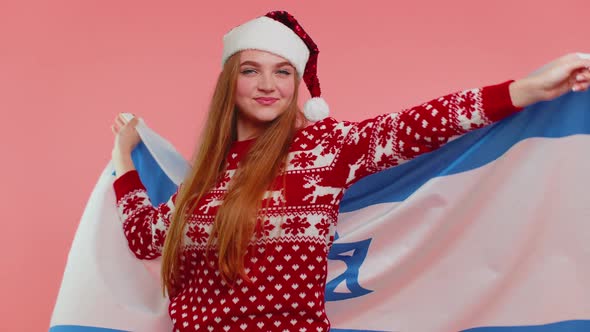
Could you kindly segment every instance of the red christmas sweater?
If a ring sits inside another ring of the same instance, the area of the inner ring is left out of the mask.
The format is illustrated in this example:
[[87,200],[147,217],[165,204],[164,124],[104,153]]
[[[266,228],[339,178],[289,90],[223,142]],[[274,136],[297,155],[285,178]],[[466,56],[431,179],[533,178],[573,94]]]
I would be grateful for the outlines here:
[[[203,197],[187,225],[181,257],[180,278],[175,294],[170,298],[169,313],[176,331],[329,331],[330,323],[326,315],[324,295],[327,273],[327,255],[334,238],[340,202],[346,189],[362,177],[405,162],[419,155],[436,149],[454,137],[497,121],[520,110],[512,104],[508,89],[510,82],[450,94],[400,112],[382,115],[360,122],[337,121],[330,117],[298,130],[290,147],[286,172],[286,192],[279,187],[265,193],[263,205],[265,218],[259,223],[245,259],[246,271],[252,282],[238,279],[232,288],[223,281],[216,267],[206,264],[205,248],[216,212],[241,159],[254,140],[235,142],[228,154],[225,175],[210,192]],[[164,204],[153,206],[136,171],[129,171],[115,181],[116,202],[130,250],[140,259],[153,259],[160,256],[174,206],[176,193]],[[216,253],[209,251],[209,261],[216,265]]]

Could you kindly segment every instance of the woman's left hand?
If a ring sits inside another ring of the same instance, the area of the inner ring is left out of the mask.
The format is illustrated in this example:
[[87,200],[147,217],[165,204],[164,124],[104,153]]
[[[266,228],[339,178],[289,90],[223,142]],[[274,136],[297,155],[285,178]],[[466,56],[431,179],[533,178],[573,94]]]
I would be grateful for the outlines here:
[[510,86],[510,93],[514,105],[518,107],[525,107],[537,102],[549,100],[556,98],[570,91],[584,91],[590,88],[590,54],[578,53],[573,53],[561,57],[545,65],[525,78],[513,82]]

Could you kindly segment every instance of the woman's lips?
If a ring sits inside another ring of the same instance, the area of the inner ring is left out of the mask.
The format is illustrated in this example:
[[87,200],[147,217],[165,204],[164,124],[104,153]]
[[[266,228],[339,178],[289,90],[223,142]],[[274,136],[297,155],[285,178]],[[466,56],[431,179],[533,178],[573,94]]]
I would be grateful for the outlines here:
[[274,104],[274,103],[279,100],[277,98],[259,97],[261,98],[254,98],[259,104],[267,106],[270,105]]

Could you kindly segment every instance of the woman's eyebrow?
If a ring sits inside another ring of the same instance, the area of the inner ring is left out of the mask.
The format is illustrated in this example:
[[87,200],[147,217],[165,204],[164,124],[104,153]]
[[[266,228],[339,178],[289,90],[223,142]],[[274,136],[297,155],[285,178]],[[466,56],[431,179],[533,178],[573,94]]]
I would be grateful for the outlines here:
[[244,61],[244,62],[240,64],[240,66],[249,65],[257,67],[261,66],[260,65],[260,64],[254,61]]
[[[247,60],[240,64],[240,66],[249,65],[256,67],[260,67],[261,65],[255,61]],[[290,62],[286,61],[275,64],[274,66],[278,68],[279,67],[286,66],[284,65],[292,66]]]
[[274,66],[277,67],[281,67],[286,65],[291,66],[292,66],[290,62],[286,61],[280,63],[278,63]]

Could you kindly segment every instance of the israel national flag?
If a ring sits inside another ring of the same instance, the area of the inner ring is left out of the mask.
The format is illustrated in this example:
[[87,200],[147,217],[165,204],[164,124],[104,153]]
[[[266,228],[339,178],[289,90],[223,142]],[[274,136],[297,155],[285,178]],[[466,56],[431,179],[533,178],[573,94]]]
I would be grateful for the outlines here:
[[[496,124],[467,134],[437,150],[399,166],[365,178],[349,189],[342,203],[337,238],[331,250],[326,295],[328,315],[335,331],[452,331],[493,332],[590,331],[590,153],[590,92],[568,94],[550,102],[540,103]],[[72,245],[50,326],[50,332],[93,331],[171,331],[166,300],[161,297],[158,261],[139,261],[128,250],[116,211],[113,188],[113,166],[108,164],[90,197]],[[133,153],[133,158],[154,205],[166,202],[188,170],[188,165],[170,144],[140,122],[138,129],[143,141]]]

